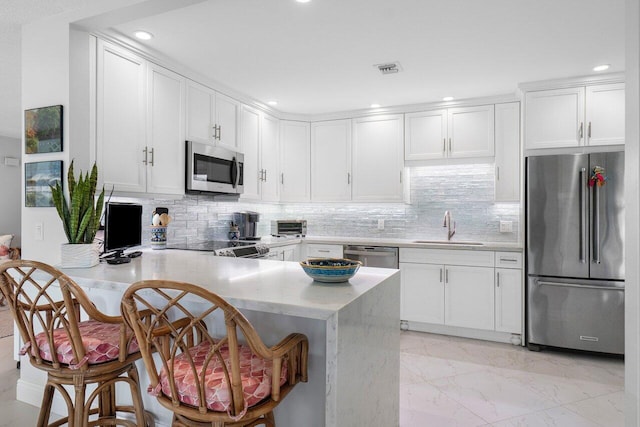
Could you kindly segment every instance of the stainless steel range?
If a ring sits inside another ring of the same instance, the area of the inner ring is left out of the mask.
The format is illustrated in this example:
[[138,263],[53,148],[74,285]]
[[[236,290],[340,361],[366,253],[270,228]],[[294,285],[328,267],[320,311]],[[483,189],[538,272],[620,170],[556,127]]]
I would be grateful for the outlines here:
[[264,244],[256,244],[255,241],[217,241],[203,241],[168,244],[167,249],[173,249],[214,252],[215,255],[222,256],[244,258],[269,258],[269,247]]

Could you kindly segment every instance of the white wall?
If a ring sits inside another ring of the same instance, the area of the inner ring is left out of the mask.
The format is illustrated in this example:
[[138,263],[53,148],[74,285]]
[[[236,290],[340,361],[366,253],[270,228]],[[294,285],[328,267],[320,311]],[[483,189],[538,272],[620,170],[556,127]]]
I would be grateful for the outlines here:
[[[2,189],[0,192],[1,196],[0,203],[2,210],[0,214],[0,235],[7,234],[14,234],[12,246],[17,247],[21,246],[21,208],[22,202],[21,165],[21,143],[20,139],[0,136],[0,185]],[[20,163],[18,166],[5,166],[5,157],[18,159]]]

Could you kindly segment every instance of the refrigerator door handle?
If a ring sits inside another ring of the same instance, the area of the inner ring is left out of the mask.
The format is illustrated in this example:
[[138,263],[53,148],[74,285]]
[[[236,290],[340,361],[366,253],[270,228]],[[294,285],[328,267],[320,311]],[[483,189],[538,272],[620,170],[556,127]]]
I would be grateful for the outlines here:
[[599,207],[599,186],[594,184],[593,189],[593,217],[593,226],[592,245],[593,261],[597,264],[601,264],[600,255],[600,238]]
[[586,285],[566,283],[543,281],[540,280],[536,282],[540,286],[568,287],[584,289],[593,289],[602,290],[619,291],[624,292],[626,288],[622,287],[610,287],[600,286]]
[[580,249],[580,256],[579,260],[582,264],[586,262],[586,240],[587,228],[586,221],[587,223],[586,214],[587,209],[586,206],[587,199],[586,194],[586,168],[580,168],[580,189],[579,187],[580,194],[580,202],[579,200],[580,208],[579,216],[580,218],[580,237],[579,241]]

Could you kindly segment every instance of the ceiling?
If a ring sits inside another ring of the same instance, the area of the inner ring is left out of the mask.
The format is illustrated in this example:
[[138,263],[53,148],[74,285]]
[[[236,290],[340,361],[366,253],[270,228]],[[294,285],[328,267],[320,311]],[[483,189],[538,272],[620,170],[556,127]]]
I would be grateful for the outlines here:
[[[278,100],[277,110],[290,113],[317,114],[367,108],[374,102],[383,107],[440,101],[443,97],[468,98],[515,93],[518,83],[593,74],[592,67],[602,63],[611,64],[610,72],[624,72],[624,0],[312,0],[304,5],[291,0],[209,0],[180,9],[117,25],[110,30],[129,38],[135,30],[144,29],[156,36],[145,45],[201,75],[261,102]],[[78,7],[83,0],[0,0],[0,26],[7,20],[3,10],[10,10],[12,28],[45,11]],[[19,35],[0,33],[0,78],[16,79],[7,69],[6,52],[15,58]],[[398,60],[402,67],[401,73],[382,76],[374,65]],[[12,99],[20,95],[3,81],[0,85],[3,95],[9,86]],[[0,133],[13,126],[3,123],[5,115],[0,114]],[[8,115],[19,119],[20,107]],[[0,100],[0,113],[8,112],[6,108]],[[35,10],[34,5],[49,6]]]

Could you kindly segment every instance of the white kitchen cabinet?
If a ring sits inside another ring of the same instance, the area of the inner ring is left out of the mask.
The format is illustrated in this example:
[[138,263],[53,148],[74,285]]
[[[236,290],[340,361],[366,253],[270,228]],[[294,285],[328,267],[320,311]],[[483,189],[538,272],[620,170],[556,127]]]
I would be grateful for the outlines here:
[[205,86],[189,80],[187,84],[187,95],[186,99],[187,109],[187,127],[186,135],[188,140],[212,144],[236,151],[240,150],[238,135],[238,128],[240,104],[236,101]]
[[311,196],[313,201],[351,201],[351,120],[335,120],[333,121],[315,122],[311,124]]
[[310,123],[306,122],[290,121],[284,120],[280,122],[280,201],[287,202],[306,202],[310,200]]
[[624,144],[624,83],[610,84],[526,92],[525,97],[525,149],[533,149],[620,144]]
[[403,142],[403,115],[386,115],[352,119],[353,148],[352,165],[353,174],[352,195],[352,201],[389,202],[403,202],[403,175],[404,171]]
[[405,160],[427,160],[451,158],[490,157],[494,155],[494,105],[489,105],[460,107],[405,114]]
[[589,86],[586,87],[586,110],[585,114],[586,138],[586,145],[607,145],[624,144],[625,140],[625,87],[624,83]]
[[279,155],[278,149],[279,145],[279,120],[242,105],[241,112],[241,138],[244,154],[243,180],[244,191],[240,199],[247,200],[278,201],[279,187],[278,159]]
[[299,257],[299,244],[295,244],[289,245],[275,247],[270,249],[270,253],[274,253],[275,255],[274,259],[282,261],[298,261]]
[[517,334],[521,334],[522,330],[522,270],[518,269],[495,268],[495,306],[496,310],[495,321],[495,330]]
[[343,258],[343,245],[325,244],[306,244],[305,252],[306,254],[306,258]]
[[444,265],[445,311],[445,325],[490,330],[494,330],[494,269],[490,267],[476,267],[452,265]]
[[97,140],[96,161],[100,172],[99,177],[109,192],[111,188],[118,192],[146,192],[146,166],[142,163],[147,161],[146,140],[146,61],[128,51],[98,39],[97,52],[96,91],[96,124]]
[[518,202],[520,197],[520,103],[518,102],[495,104],[495,201],[500,202]]
[[150,193],[163,194],[184,194],[185,188],[185,153],[184,120],[185,80],[181,75],[149,62],[147,83],[148,91],[147,134],[146,185],[146,191]]
[[523,287],[522,254],[514,252],[495,252],[495,263],[496,267],[495,272],[495,306],[496,310],[495,321],[495,330],[515,334],[522,334],[522,329]]
[[399,266],[401,273],[401,319],[436,324],[444,324],[445,295],[444,292],[444,269],[442,265],[408,263],[400,262]]

